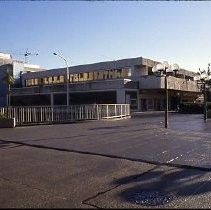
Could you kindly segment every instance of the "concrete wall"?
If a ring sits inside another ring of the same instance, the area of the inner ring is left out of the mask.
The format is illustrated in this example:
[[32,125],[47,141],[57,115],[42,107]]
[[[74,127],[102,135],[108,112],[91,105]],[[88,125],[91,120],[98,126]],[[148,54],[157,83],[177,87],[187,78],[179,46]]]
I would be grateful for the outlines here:
[[[94,81],[88,82],[74,83],[70,83],[69,86],[69,90],[74,92],[75,91],[88,91],[101,90],[120,89],[124,89],[127,85],[127,83],[130,83],[130,80],[124,79],[116,79],[114,80],[110,80]],[[56,84],[52,85],[36,86],[30,87],[18,88],[14,88],[11,90],[11,94],[14,95],[28,94],[41,93],[61,92],[65,92],[66,90],[66,84]],[[134,84],[134,88],[135,86],[137,84]]]
[[[201,92],[200,91],[197,85],[197,82],[180,78],[172,77],[173,76],[168,76],[167,79],[168,85],[168,89],[184,91],[199,92]],[[139,88],[142,89],[164,89],[165,87],[165,78],[163,77],[150,76],[144,77],[144,76],[139,78]]]

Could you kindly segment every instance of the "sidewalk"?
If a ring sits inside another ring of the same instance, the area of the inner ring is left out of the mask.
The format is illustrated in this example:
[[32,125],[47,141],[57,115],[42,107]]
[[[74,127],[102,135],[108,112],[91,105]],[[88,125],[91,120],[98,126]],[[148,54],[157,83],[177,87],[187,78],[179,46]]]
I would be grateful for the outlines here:
[[210,180],[211,176],[211,156],[210,152],[211,144],[210,121],[204,124],[202,115],[177,115],[172,114],[169,119],[169,129],[163,128],[163,116],[127,119],[116,121],[99,121],[83,123],[38,126],[20,127],[13,129],[0,129],[0,208],[8,208],[12,207],[19,208],[29,207],[38,208],[128,208],[210,208],[211,196]]
[[[166,111],[146,111],[142,112],[132,112],[131,117],[147,117],[160,116],[164,116],[165,112]],[[176,114],[179,112],[173,111],[168,111],[169,115],[172,114]]]

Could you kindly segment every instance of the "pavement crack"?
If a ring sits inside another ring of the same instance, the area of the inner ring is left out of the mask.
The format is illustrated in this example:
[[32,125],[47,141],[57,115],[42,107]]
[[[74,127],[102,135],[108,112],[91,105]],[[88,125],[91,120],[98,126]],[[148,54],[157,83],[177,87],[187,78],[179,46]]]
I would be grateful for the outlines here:
[[140,174],[135,176],[127,181],[126,183],[122,183],[118,184],[115,186],[106,190],[99,192],[95,195],[88,198],[82,201],[82,204],[84,204],[92,206],[97,208],[101,208],[97,206],[93,204],[92,204],[88,202],[100,196],[101,195],[105,194],[111,191],[120,187],[121,186],[129,184],[127,183],[133,181],[141,177],[154,170],[160,167],[161,166],[156,166]]
[[[121,185],[117,185],[104,191],[99,192],[95,195],[86,199],[82,201],[83,204],[90,205],[94,205],[87,202],[89,202],[89,201],[94,199],[101,195],[102,195],[117,188],[123,184],[119,184]],[[100,208],[99,206],[98,208]]]

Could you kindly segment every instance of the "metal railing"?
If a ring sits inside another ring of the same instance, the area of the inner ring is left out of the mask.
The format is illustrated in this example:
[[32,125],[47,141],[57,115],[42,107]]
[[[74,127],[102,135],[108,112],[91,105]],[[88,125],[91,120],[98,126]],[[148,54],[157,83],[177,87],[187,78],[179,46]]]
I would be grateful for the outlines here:
[[13,107],[5,108],[7,107],[0,108],[0,114],[6,115],[9,118],[15,118],[16,125],[41,124],[63,123],[67,122],[71,122],[83,120],[97,120],[104,119],[119,118],[126,117],[130,116],[130,104],[93,104],[89,105],[82,105],[60,106],[41,106],[19,107]]

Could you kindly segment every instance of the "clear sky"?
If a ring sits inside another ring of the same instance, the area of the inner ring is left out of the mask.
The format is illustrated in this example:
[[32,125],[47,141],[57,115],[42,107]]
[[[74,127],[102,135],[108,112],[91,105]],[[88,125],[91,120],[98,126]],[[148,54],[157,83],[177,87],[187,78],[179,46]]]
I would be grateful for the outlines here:
[[0,51],[13,54],[13,58],[24,60],[24,54],[27,48],[31,53],[39,53],[39,56],[31,56],[27,59],[30,63],[37,64],[45,68],[51,68],[64,67],[64,61],[53,55],[53,52],[62,53],[65,58],[69,61],[70,66],[75,65],[142,56],[142,57],[149,58],[159,61],[163,61],[167,60],[170,64],[174,63],[178,63],[181,68],[197,71],[199,67],[203,68],[207,68],[208,62],[211,62],[211,2],[207,1],[200,1],[196,2],[192,1],[122,1],[0,1]]

